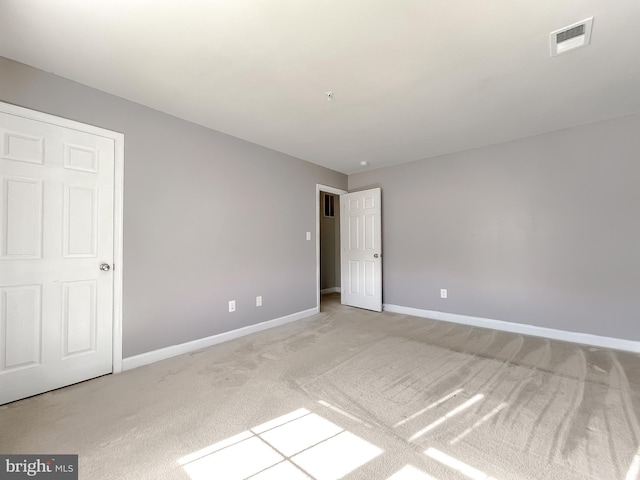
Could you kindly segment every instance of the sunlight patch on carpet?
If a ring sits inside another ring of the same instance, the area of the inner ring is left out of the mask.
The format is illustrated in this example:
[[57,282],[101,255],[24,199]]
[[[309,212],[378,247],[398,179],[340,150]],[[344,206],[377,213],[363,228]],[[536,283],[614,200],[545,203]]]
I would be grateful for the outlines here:
[[407,465],[386,480],[438,480],[438,479],[422,471],[417,468],[410,465]]
[[640,473],[640,447],[637,452],[634,456],[631,463],[630,467],[624,480],[637,480],[638,476],[638,473]]
[[257,480],[280,479],[303,480],[308,479],[327,480],[340,478],[357,469],[381,454],[383,450],[324,418],[305,409],[298,409],[181,458],[178,461],[191,480],[201,480],[213,478],[223,478],[227,480],[239,480],[250,479]]
[[398,422],[394,426],[394,429],[410,421],[419,416],[436,407],[462,392],[464,390],[461,388],[452,392],[433,403],[408,417]]
[[503,409],[509,405],[506,403],[502,402],[490,412],[482,417],[481,419],[475,422],[472,426],[468,428],[449,442],[452,446],[465,437],[473,431],[489,420]]
[[484,398],[484,394],[476,394],[476,395],[459,406],[455,408],[426,427],[417,432],[409,438],[409,441],[413,441],[427,433],[459,413],[465,410]]
[[439,450],[434,448],[429,448],[424,453],[431,458],[448,467],[459,472],[465,476],[473,480],[496,480],[495,478],[455,458],[450,456]]

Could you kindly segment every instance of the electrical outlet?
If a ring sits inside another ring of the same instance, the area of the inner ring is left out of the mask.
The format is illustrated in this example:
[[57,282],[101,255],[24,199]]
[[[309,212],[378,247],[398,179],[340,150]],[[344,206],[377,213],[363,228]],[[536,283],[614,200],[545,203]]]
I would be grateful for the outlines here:
[[447,289],[441,289],[440,292],[440,297],[444,299],[448,298],[448,296]]
[[236,304],[235,300],[231,300],[230,302],[229,300],[229,312],[235,312],[236,310]]
[[256,296],[256,306],[258,307],[262,306],[262,296]]
[[311,232],[306,232],[306,240],[309,241],[311,240]]

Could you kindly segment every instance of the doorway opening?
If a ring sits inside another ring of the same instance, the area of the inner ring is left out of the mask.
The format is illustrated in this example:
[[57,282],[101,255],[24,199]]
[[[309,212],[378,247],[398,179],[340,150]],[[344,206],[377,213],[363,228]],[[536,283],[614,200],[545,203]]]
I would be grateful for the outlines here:
[[319,311],[323,310],[322,304],[325,299],[334,302],[339,299],[341,290],[340,225],[340,195],[347,193],[346,191],[322,185],[317,185],[316,194],[316,235],[317,265],[317,303]]

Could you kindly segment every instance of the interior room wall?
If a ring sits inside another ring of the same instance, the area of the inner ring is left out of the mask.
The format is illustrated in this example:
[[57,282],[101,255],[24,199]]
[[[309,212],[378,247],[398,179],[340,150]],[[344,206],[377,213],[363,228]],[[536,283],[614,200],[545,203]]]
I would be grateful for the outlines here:
[[[316,307],[316,242],[306,240],[306,231],[315,238],[316,184],[323,184],[346,190],[347,176],[260,146],[197,125],[33,68],[0,57],[0,100],[6,102],[123,133],[125,138],[123,347],[124,358],[270,320]],[[237,312],[228,313],[228,300],[236,300]],[[256,295],[263,295],[263,307],[255,307]]]
[[[427,310],[458,314],[639,341],[638,317],[640,308],[640,115],[632,115],[501,144],[348,176],[350,191],[380,186],[383,191],[383,241],[384,303]],[[448,288],[448,299],[440,299],[441,288]]]
[[341,244],[340,246],[341,238],[341,218],[340,197],[336,195],[335,202],[335,217],[334,242],[333,240],[334,248],[334,285],[336,287],[341,287]]
[[321,290],[340,287],[340,258],[339,254],[340,250],[340,196],[334,196],[334,217],[328,217],[324,215],[324,202],[326,197],[331,195],[324,192],[320,192],[320,256]]

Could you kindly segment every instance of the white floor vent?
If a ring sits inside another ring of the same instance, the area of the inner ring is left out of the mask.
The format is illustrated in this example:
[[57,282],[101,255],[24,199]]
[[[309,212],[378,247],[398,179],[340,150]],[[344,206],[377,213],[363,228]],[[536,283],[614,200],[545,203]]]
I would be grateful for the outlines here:
[[555,31],[550,34],[550,39],[551,57],[556,56],[560,54],[568,52],[578,48],[584,47],[589,45],[591,36],[593,17],[584,20]]

